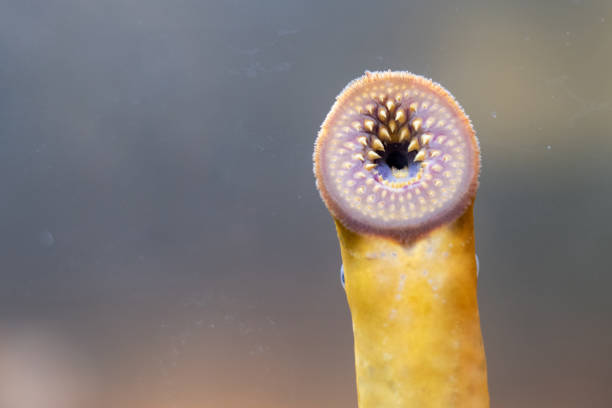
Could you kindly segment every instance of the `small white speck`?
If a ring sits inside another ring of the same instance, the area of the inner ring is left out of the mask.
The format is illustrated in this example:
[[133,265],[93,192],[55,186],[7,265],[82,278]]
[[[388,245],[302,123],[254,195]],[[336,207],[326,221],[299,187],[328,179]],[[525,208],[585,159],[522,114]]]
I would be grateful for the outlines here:
[[55,241],[55,239],[51,232],[45,230],[40,232],[38,236],[40,244],[44,247],[50,247],[54,245]]
[[551,145],[547,145],[546,148],[547,150],[551,150],[552,148],[552,146]]
[[400,276],[398,287],[397,289],[399,293],[396,296],[397,300],[401,298],[401,292],[402,292],[405,285],[406,277],[405,273]]
[[491,115],[491,117],[495,119],[496,117],[497,119],[497,113],[494,111],[492,111],[490,115]]

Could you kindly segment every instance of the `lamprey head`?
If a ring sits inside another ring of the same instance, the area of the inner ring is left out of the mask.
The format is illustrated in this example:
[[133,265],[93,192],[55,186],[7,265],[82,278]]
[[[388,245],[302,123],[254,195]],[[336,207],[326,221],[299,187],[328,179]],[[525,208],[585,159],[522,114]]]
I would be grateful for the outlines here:
[[471,122],[453,96],[441,86],[423,77],[406,72],[369,72],[352,82],[342,91],[322,125],[315,145],[314,170],[318,188],[325,203],[333,216],[353,232],[385,236],[406,242],[458,217],[473,201],[477,190],[480,165],[479,147]]

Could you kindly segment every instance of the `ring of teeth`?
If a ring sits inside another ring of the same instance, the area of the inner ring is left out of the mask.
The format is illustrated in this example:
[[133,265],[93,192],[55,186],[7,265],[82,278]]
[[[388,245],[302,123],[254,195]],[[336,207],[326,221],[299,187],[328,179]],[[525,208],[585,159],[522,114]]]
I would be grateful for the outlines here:
[[[387,96],[379,96],[378,101],[373,100],[365,106],[365,110],[370,115],[366,115],[362,122],[362,127],[358,126],[358,122],[353,122],[355,130],[363,130],[365,134],[358,136],[357,141],[366,148],[365,155],[357,153],[353,157],[365,163],[364,168],[369,171],[374,171],[377,167],[376,161],[382,158],[381,153],[385,152],[385,144],[402,143],[407,142],[407,152],[417,151],[412,161],[417,162],[423,162],[427,156],[427,147],[434,137],[431,131],[421,132],[423,125],[423,119],[417,115],[419,104],[415,102],[408,104],[407,108],[402,108],[402,98],[399,94],[396,98],[399,105]],[[420,170],[415,179],[402,182],[395,181],[391,182],[379,177],[378,181],[394,188],[399,188],[411,184],[423,176]],[[430,116],[425,124],[429,129],[435,120],[434,116]],[[394,174],[400,177],[407,175],[407,171],[395,170]],[[420,105],[427,107],[429,103],[425,102]]]
[[[342,208],[349,208],[357,212],[360,219],[373,219],[394,222],[405,220],[416,223],[433,213],[441,212],[443,207],[454,204],[462,193],[460,189],[471,182],[474,176],[474,148],[472,144],[473,132],[467,118],[451,96],[438,86],[426,81],[398,81],[391,78],[385,81],[370,82],[349,94],[342,94],[323,127],[327,137],[322,144],[320,158],[326,177],[326,188]],[[392,155],[401,155],[404,165],[395,167]]]

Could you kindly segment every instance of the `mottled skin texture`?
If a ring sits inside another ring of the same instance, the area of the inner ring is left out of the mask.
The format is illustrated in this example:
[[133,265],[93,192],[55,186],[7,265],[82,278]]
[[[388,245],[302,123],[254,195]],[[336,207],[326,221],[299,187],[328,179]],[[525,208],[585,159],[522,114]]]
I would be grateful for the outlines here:
[[406,245],[391,239],[353,233],[338,222],[336,222],[343,260],[347,295],[353,321],[359,406],[363,408],[404,408],[409,407],[430,408],[480,408],[489,406],[485,357],[481,334],[476,292],[477,288],[476,264],[474,248],[472,210],[471,206],[460,218],[435,230],[412,244]]
[[489,406],[485,357],[481,334],[477,300],[477,270],[474,246],[473,205],[477,189],[480,160],[478,144],[471,123],[457,102],[444,88],[422,77],[405,72],[369,73],[350,83],[340,95],[322,126],[315,147],[315,173],[320,193],[336,223],[344,269],[347,296],[353,322],[359,408],[480,408]]

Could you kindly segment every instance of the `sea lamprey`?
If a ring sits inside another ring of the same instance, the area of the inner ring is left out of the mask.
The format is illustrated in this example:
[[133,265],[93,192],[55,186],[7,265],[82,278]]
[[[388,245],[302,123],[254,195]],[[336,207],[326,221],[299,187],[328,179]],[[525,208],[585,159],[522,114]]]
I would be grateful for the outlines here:
[[473,205],[478,185],[480,158],[478,143],[471,123],[455,99],[442,87],[425,78],[405,72],[368,73],[348,85],[338,97],[321,128],[315,145],[314,168],[318,190],[335,221],[342,255],[346,292],[353,322],[359,407],[363,408],[454,407],[477,408],[489,406],[485,357],[481,334],[477,300],[477,272],[473,226]]

